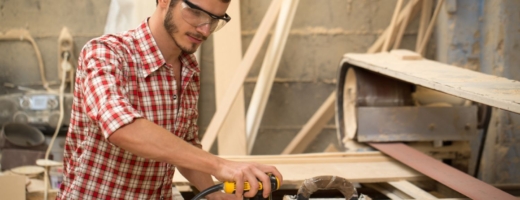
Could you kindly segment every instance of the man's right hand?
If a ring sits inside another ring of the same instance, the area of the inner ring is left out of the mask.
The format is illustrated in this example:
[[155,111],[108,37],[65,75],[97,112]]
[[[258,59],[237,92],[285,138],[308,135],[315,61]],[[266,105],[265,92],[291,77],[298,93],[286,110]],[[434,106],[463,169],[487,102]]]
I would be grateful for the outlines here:
[[[233,181],[236,183],[236,187],[235,194],[238,199],[243,199],[242,194],[246,197],[252,197],[258,192],[259,184],[259,180],[263,183],[270,183],[270,179],[267,173],[270,173],[277,177],[280,181],[280,186],[283,182],[283,178],[280,172],[275,168],[277,167],[256,163],[251,163],[237,162],[223,159],[219,166],[217,173],[212,174],[220,181]],[[272,191],[271,184],[263,184],[263,197],[267,198]],[[248,192],[244,193],[244,182],[249,182],[251,188]]]

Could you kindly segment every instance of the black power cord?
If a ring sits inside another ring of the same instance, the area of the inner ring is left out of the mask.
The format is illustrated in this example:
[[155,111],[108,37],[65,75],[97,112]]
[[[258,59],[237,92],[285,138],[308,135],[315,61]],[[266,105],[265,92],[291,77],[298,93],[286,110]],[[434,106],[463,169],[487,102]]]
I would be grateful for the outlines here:
[[223,184],[219,184],[215,185],[206,189],[206,190],[201,191],[201,192],[192,198],[192,200],[198,200],[204,197],[209,194],[219,191],[223,189]]

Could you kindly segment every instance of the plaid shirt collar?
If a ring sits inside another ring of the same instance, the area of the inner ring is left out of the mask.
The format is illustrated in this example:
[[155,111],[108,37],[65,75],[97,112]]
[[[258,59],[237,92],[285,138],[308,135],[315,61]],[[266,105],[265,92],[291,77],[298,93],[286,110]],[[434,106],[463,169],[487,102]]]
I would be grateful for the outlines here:
[[[138,44],[149,44],[149,47],[142,45],[136,45],[137,51],[140,55],[144,55],[142,60],[143,64],[143,67],[138,69],[140,74],[144,77],[146,77],[161,67],[166,65],[166,62],[155,40],[152,36],[150,28],[148,24],[148,18],[138,27],[134,33],[135,43]],[[200,69],[196,60],[191,58],[190,54],[182,52],[180,58],[180,60],[183,67],[188,69],[195,73],[200,73]]]

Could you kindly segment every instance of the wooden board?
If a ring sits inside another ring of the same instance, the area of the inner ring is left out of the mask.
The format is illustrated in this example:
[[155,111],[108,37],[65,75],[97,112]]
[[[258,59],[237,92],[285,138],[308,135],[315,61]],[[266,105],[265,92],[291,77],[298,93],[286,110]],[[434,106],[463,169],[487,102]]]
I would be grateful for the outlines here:
[[[245,156],[238,159],[232,159],[232,157],[224,157],[232,160],[241,161],[259,162],[274,165],[282,174],[284,178],[284,183],[281,189],[297,189],[305,179],[323,175],[334,175],[342,177],[352,182],[368,183],[375,182],[381,182],[405,180],[423,180],[424,176],[409,168],[391,159],[378,153],[372,154],[367,154],[355,155],[355,153],[346,154],[340,153],[331,153],[322,158],[316,155],[310,157],[303,155],[294,157],[288,156],[263,156],[264,160],[254,156],[249,157]],[[178,186],[184,186],[189,184],[186,179],[179,174],[176,174],[173,179],[174,184]]]
[[439,199],[437,198],[431,194],[425,191],[413,184],[408,181],[391,181],[393,182],[388,182],[390,185],[402,191],[415,199],[427,200],[432,199]]
[[518,199],[513,196],[481,181],[437,160],[401,143],[370,143],[370,145],[384,153],[389,155],[403,163],[415,169],[437,181],[472,199],[499,199],[503,200],[510,199]]
[[[240,6],[239,1],[231,1],[227,11],[230,16],[235,16],[231,22],[225,25],[227,26],[219,31],[214,33],[214,49],[215,71],[215,85],[217,105],[221,104],[227,88],[229,88],[232,81],[233,72],[237,70],[241,60],[242,54],[240,10]],[[223,155],[246,155],[247,151],[246,146],[244,106],[244,93],[242,88],[240,88],[235,101],[231,107],[227,118],[223,123],[221,130],[218,133],[218,154]]]
[[346,62],[352,65],[370,70],[376,72],[411,83],[419,85],[473,101],[496,107],[517,113],[520,113],[520,82],[500,77],[485,74],[425,59],[417,60],[402,60],[388,53],[380,53],[376,54],[345,54],[342,63]]

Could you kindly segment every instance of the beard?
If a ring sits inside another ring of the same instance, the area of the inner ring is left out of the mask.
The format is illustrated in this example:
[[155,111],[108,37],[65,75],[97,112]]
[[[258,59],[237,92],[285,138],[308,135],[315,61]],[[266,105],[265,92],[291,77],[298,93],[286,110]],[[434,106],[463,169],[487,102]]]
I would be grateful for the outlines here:
[[[170,35],[176,45],[183,53],[192,54],[197,50],[198,46],[197,44],[192,44],[188,46],[182,46],[178,41],[174,34],[179,32],[179,30],[177,26],[173,21],[173,7],[170,7],[168,10],[163,23],[164,27],[166,30]],[[208,38],[199,33],[191,33],[187,32],[185,34],[194,38],[204,41]]]

